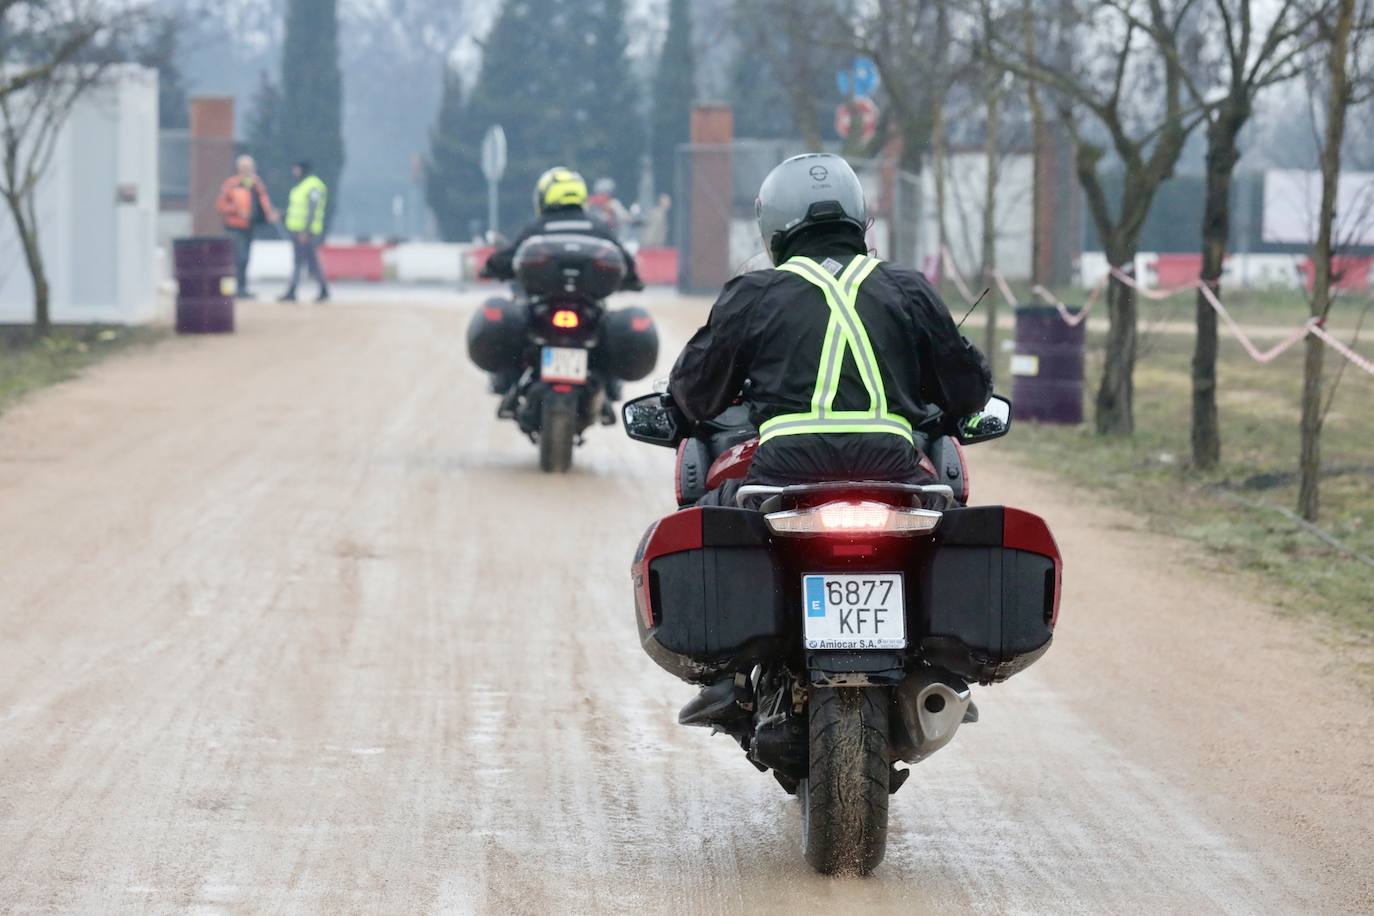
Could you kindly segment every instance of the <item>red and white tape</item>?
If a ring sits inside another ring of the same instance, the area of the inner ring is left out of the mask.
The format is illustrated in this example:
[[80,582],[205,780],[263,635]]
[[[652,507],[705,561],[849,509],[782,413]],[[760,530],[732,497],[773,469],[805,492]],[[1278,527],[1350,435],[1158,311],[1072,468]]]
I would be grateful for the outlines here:
[[[1160,301],[1200,289],[1205,299],[1253,360],[1267,364],[1310,335],[1315,336],[1364,372],[1374,375],[1374,362],[1360,354],[1325,330],[1315,317],[1299,327],[1274,346],[1266,350],[1260,350],[1227,310],[1211,286],[1200,279],[1184,286],[1169,290],[1158,290],[1142,287],[1129,270],[1109,264],[1109,276],[1151,301]],[[1075,313],[1049,290],[1039,284],[1032,287],[1033,294],[1056,307],[1063,321],[1070,326],[1076,326],[1085,321],[1108,281],[1105,277],[1090,292],[1082,309]],[[974,302],[972,293],[957,269],[948,247],[941,249],[945,267],[960,293],[970,305]],[[1015,297],[1001,272],[994,270],[991,276],[1008,304],[1016,305]]]

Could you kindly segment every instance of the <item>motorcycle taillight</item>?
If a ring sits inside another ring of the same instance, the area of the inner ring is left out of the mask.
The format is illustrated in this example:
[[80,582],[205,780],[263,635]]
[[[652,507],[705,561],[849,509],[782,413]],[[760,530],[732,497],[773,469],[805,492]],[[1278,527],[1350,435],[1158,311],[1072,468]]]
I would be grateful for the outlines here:
[[836,501],[813,507],[772,513],[765,516],[769,528],[776,534],[786,536],[813,536],[910,535],[932,531],[937,527],[942,517],[942,513],[929,510],[894,506],[872,501]]

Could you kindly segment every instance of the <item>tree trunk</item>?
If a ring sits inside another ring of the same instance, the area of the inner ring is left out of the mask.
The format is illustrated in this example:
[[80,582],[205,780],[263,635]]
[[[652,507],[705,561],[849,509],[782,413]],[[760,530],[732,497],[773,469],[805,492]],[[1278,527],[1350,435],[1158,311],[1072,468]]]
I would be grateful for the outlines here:
[[[990,83],[986,97],[985,164],[985,191],[983,204],[981,246],[981,276],[990,284],[997,269],[996,246],[997,186],[999,175],[1001,100],[1001,88],[995,81]],[[987,297],[986,308],[987,321],[984,348],[995,381],[997,359],[995,358],[997,337],[998,296],[994,294]],[[990,73],[988,80],[995,79]]]
[[[1332,276],[1333,236],[1337,188],[1341,166],[1341,150],[1351,92],[1347,70],[1347,56],[1355,16],[1356,0],[1339,0],[1334,27],[1331,32],[1328,71],[1327,117],[1321,158],[1322,188],[1317,242],[1313,252],[1314,282],[1310,314],[1319,320],[1325,320],[1331,306],[1330,289]],[[1303,383],[1299,476],[1298,512],[1307,521],[1316,522],[1319,514],[1320,440],[1322,428],[1322,379],[1324,343],[1310,334],[1306,341]]]
[[1321,437],[1323,418],[1321,407],[1324,352],[1324,342],[1310,334],[1306,339],[1302,395],[1302,405],[1300,448],[1298,512],[1306,521],[1315,522],[1319,515],[1319,487],[1321,464]]
[[34,301],[34,328],[36,336],[45,337],[51,332],[50,299],[50,289],[38,236],[38,232],[35,215],[32,211],[32,201],[6,194],[5,198],[20,242],[33,287]]
[[934,184],[937,245],[937,257],[941,256],[947,245],[946,220],[946,193],[945,182],[946,148],[945,124],[942,104],[936,104],[932,111],[931,148],[932,171]]
[[[1137,307],[1134,290],[1112,276],[1107,289],[1107,301],[1110,324],[1105,347],[1105,363],[1096,401],[1095,423],[1098,434],[1130,436],[1133,432],[1133,373],[1137,352]],[[1107,244],[1105,248],[1110,263],[1129,273],[1133,271],[1136,244],[1133,239],[1129,244]]]
[[[1228,103],[1209,127],[1206,160],[1206,181],[1201,250],[1202,262],[1200,279],[1218,294],[1229,237],[1230,194],[1235,166],[1238,160],[1237,137],[1248,113]],[[1191,436],[1193,464],[1200,469],[1213,469],[1219,463],[1221,446],[1216,398],[1216,365],[1218,350],[1217,316],[1203,292],[1199,290],[1196,297],[1196,332],[1192,368],[1192,425]]]

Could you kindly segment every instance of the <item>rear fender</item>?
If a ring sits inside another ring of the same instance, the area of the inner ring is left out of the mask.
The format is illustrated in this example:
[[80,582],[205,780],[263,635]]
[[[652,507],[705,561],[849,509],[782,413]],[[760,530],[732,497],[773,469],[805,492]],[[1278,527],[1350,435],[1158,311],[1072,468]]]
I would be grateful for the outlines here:
[[756,437],[727,449],[711,465],[707,475],[706,486],[708,490],[713,490],[734,479],[742,479],[747,475],[760,443]]

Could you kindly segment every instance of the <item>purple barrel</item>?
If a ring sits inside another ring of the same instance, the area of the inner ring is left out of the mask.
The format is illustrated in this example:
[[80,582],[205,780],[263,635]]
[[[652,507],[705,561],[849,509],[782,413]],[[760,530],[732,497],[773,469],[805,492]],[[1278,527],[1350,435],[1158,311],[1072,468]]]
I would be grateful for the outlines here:
[[1055,307],[1044,305],[1028,305],[1015,308],[1015,337],[1010,369],[1013,380],[1013,417],[1017,420],[1028,420],[1060,424],[1080,424],[1084,419],[1084,349],[1087,322],[1072,326],[1065,322]]
[[174,272],[179,285],[176,306],[176,331],[184,334],[207,333],[230,333],[234,331],[234,290],[235,258],[232,240],[226,237],[199,236],[173,239]]

